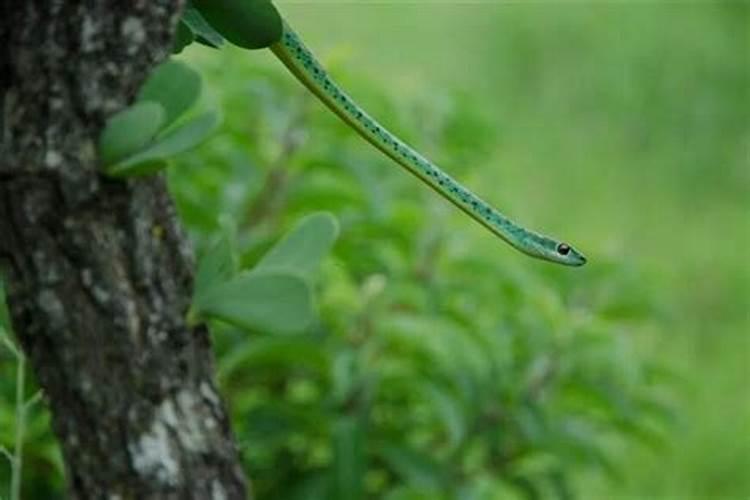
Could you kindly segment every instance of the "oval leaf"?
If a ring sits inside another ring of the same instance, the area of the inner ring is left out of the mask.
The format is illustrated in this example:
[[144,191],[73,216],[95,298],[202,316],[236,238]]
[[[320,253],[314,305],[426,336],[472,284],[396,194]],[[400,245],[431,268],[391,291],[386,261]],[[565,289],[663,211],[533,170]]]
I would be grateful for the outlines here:
[[198,42],[213,48],[220,48],[224,42],[224,38],[207,22],[196,8],[188,5],[183,12],[182,23],[186,24],[195,36]]
[[218,319],[244,329],[255,330],[262,330],[281,333],[293,333],[302,331],[313,320],[312,294],[308,284],[300,277],[279,272],[246,273],[222,284],[213,287],[210,291],[196,299],[195,309],[201,317]]
[[178,61],[169,60],[156,67],[140,90],[138,96],[138,101],[152,101],[161,104],[166,114],[164,120],[164,127],[169,126],[194,105],[199,98],[202,84],[200,75],[186,64]]
[[193,42],[195,38],[193,31],[191,29],[185,22],[182,21],[178,23],[174,37],[172,49],[172,54],[179,54],[182,50]]
[[246,49],[256,49],[265,48],[280,40],[282,33],[282,23],[280,15],[269,0],[196,0],[192,2],[208,23],[225,38],[234,44]]
[[126,157],[135,153],[147,145],[163,126],[166,114],[164,109],[158,102],[143,101],[136,103],[112,116],[108,121],[100,137],[99,150],[102,163],[105,167],[109,166]]
[[321,261],[331,249],[338,235],[339,230],[337,221],[333,215],[327,212],[318,212],[302,218],[287,234],[262,257],[256,268],[261,269],[287,269],[309,277],[314,273]]
[[230,280],[237,272],[237,265],[233,242],[229,234],[223,234],[215,244],[211,246],[199,261],[196,273],[194,289],[194,296],[199,297],[208,293],[215,287],[222,283]]
[[109,175],[123,177],[148,174],[154,172],[151,164],[156,165],[179,153],[190,149],[196,146],[206,139],[217,127],[219,123],[218,113],[208,112],[191,120],[170,132],[147,148],[106,169]]

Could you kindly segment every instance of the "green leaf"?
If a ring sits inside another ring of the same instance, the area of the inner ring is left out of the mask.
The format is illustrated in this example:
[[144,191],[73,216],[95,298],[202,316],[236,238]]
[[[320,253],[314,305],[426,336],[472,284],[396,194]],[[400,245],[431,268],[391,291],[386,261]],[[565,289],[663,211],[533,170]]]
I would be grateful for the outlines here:
[[399,444],[393,443],[384,443],[379,450],[379,454],[383,460],[387,463],[394,473],[400,475],[406,482],[415,484],[425,489],[441,491],[443,485],[442,483],[446,471],[429,456],[415,451]]
[[330,250],[338,235],[338,224],[334,216],[326,212],[319,212],[307,216],[300,220],[290,232],[264,255],[257,265],[256,269],[284,269],[293,271],[310,278],[319,265],[321,261]]
[[312,473],[301,479],[294,481],[294,484],[290,485],[291,492],[289,500],[331,500],[330,489],[330,479],[328,475],[324,473],[319,472]]
[[434,383],[429,382],[422,385],[422,388],[427,398],[432,404],[437,414],[443,422],[447,434],[449,438],[448,444],[451,450],[455,449],[462,441],[466,434],[467,427],[464,414],[461,403],[458,397],[444,390]]
[[156,67],[140,90],[138,96],[138,101],[152,101],[161,104],[166,113],[164,120],[164,127],[167,127],[173,123],[197,102],[200,94],[202,84],[200,74],[181,61],[169,60]]
[[216,49],[220,48],[224,43],[224,39],[203,17],[195,7],[188,5],[183,12],[182,23],[186,24],[195,36],[196,40],[200,43]]
[[219,118],[217,112],[208,112],[189,121],[165,135],[145,149],[108,168],[107,174],[118,177],[125,177],[143,175],[152,173],[158,168],[163,168],[167,159],[181,152],[191,149],[206,139],[217,127],[219,123]]
[[342,404],[349,399],[360,381],[357,372],[357,360],[355,352],[349,349],[343,349],[339,352],[337,352],[333,361],[331,373],[332,380],[331,395],[332,400],[338,404]]
[[364,443],[365,439],[362,425],[357,417],[346,415],[339,418],[334,424],[333,435],[335,459],[333,472],[334,478],[334,498],[338,500],[356,500],[364,497],[364,478],[365,468]]
[[109,166],[126,157],[135,153],[148,144],[162,127],[164,123],[166,115],[164,108],[158,102],[141,101],[113,115],[108,121],[100,137],[99,144],[99,150],[102,163],[105,167]]
[[313,318],[312,295],[310,288],[304,278],[286,273],[269,271],[242,274],[225,283],[215,286],[204,295],[198,297],[195,304],[196,313],[204,318],[215,318],[244,329],[259,330],[282,333],[294,333],[299,332],[309,325]]
[[194,34],[190,27],[183,21],[180,21],[177,26],[173,42],[172,51],[173,54],[178,54],[182,52],[182,50],[193,42],[195,38]]
[[5,334],[10,334],[11,328],[10,315],[7,306],[4,284],[2,277],[0,277],[0,331],[4,331]]
[[193,4],[200,12],[205,20],[225,38],[234,44],[246,49],[254,49],[265,48],[281,39],[282,31],[282,23],[280,15],[269,0],[194,0]]
[[322,344],[311,340],[306,336],[290,337],[269,336],[256,338],[232,349],[225,355],[219,358],[218,376],[219,380],[226,380],[237,370],[241,368],[256,369],[260,367],[274,367],[280,371],[284,369],[291,370],[307,369],[322,376],[328,373],[330,362],[329,356]]
[[164,170],[168,167],[168,163],[166,159],[155,159],[144,161],[131,166],[128,170],[121,173],[112,173],[108,170],[106,174],[117,177],[134,177],[150,175]]
[[199,261],[197,268],[194,289],[194,296],[199,297],[209,292],[215,287],[231,279],[237,273],[237,261],[234,249],[234,244],[229,234],[223,234],[219,239],[202,257]]
[[281,401],[273,401],[269,404],[254,408],[246,415],[245,420],[247,424],[247,435],[252,438],[256,446],[260,444],[267,446],[272,443],[283,443],[293,431],[298,430],[304,419],[309,416],[303,411]]

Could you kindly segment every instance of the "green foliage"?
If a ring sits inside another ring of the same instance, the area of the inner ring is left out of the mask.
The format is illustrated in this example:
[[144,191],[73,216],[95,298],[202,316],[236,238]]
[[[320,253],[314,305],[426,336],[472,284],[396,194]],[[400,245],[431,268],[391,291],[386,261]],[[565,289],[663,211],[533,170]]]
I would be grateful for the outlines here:
[[[0,407],[0,467],[7,464],[8,477],[0,472],[0,485],[7,485],[9,500],[21,500],[21,496],[24,474],[38,480],[38,474],[29,468],[26,462],[25,447],[30,438],[37,442],[46,441],[48,446],[35,446],[32,459],[35,463],[40,458],[54,459],[56,447],[49,439],[49,424],[46,413],[36,411],[37,404],[41,399],[41,391],[37,391],[33,396],[27,398],[26,381],[26,357],[20,349],[11,339],[11,328],[5,295],[3,277],[0,275],[0,370],[1,380],[7,383],[0,386],[2,399],[13,403]],[[54,480],[45,483],[39,490],[43,490],[54,484]],[[5,376],[12,368],[15,372],[12,377]],[[8,354],[10,362],[5,363],[3,358]],[[13,396],[9,394],[8,388],[12,389]],[[0,492],[4,492],[5,488],[0,486]]]
[[152,174],[165,169],[171,157],[195,147],[215,131],[220,122],[218,112],[210,111],[181,120],[199,99],[202,85],[200,75],[185,64],[177,61],[167,61],[155,69],[144,84],[139,93],[137,102],[113,116],[108,122],[100,138],[99,150],[104,171],[112,177],[128,177]]
[[257,263],[257,269],[279,269],[291,271],[312,278],[322,260],[330,251],[338,235],[338,225],[335,218],[329,213],[317,213],[306,217],[294,228]]
[[322,259],[330,250],[337,236],[337,222],[330,213],[317,213],[304,218],[279,242],[266,253],[251,271],[237,275],[237,265],[232,235],[225,234],[200,261],[197,272],[193,314],[196,318],[221,320],[243,329],[288,333],[299,332],[309,325],[313,317],[311,281]]
[[151,144],[123,160],[108,167],[107,174],[116,177],[128,177],[151,174],[164,169],[169,159],[178,154],[194,148],[210,136],[218,127],[220,122],[219,115],[215,112],[209,111],[188,120],[184,123],[160,136]]
[[198,296],[194,306],[196,314],[200,317],[211,318],[225,321],[243,329],[290,333],[301,331],[312,321],[312,309],[310,289],[304,279],[288,273],[268,271],[259,272],[242,274],[215,286]]
[[176,31],[172,49],[173,54],[178,54],[182,52],[184,48],[190,45],[195,39],[195,35],[191,29],[184,21],[180,21],[177,27]]
[[132,106],[121,111],[109,119],[100,139],[99,149],[102,161],[105,165],[112,165],[136,151],[140,150],[148,144],[162,127],[165,121],[165,110],[159,103],[147,101],[136,103]]
[[[520,263],[511,252],[499,254],[497,241],[465,244],[471,229],[462,223],[454,233],[433,223],[436,218],[451,220],[438,199],[366,149],[359,139],[323,113],[301,114],[293,81],[286,85],[271,72],[241,68],[238,80],[221,77],[224,109],[245,109],[246,113],[228,113],[225,135],[205,147],[169,178],[183,216],[201,241],[219,228],[203,216],[210,206],[237,219],[237,259],[225,247],[210,267],[228,271],[236,260],[256,269],[303,269],[318,262],[330,246],[323,235],[337,233],[328,216],[310,216],[279,241],[278,234],[292,221],[318,209],[334,212],[341,223],[342,238],[326,262],[318,291],[321,314],[304,335],[277,337],[268,329],[215,324],[220,382],[233,401],[233,420],[257,495],[263,498],[345,499],[368,498],[442,498],[516,496],[564,497],[574,491],[574,471],[595,470],[616,477],[618,472],[607,443],[639,439],[649,443],[660,440],[672,414],[651,375],[659,368],[638,357],[624,332],[626,322],[648,322],[654,302],[630,296],[594,305],[584,297],[610,285],[621,291],[629,284],[606,282],[619,267],[612,262],[599,283],[590,276],[586,285],[558,270]],[[489,126],[469,97],[439,96],[460,101],[441,116],[434,131],[438,157],[466,157],[461,144],[446,139],[461,122],[483,129]],[[413,127],[408,109],[377,94],[395,127]],[[252,83],[257,105],[239,105],[247,81]],[[486,152],[488,134],[464,132]],[[254,189],[247,180],[265,176],[265,189]],[[198,165],[211,162],[220,170],[208,172]],[[302,143],[306,128],[317,140]]]
[[225,231],[220,237],[218,241],[202,256],[198,263],[194,285],[195,291],[195,301],[199,300],[200,296],[219,285],[232,279],[238,273],[238,266],[236,254],[235,244],[233,236],[229,231]]
[[137,101],[152,101],[160,104],[165,111],[164,127],[168,127],[173,124],[191,108],[196,104],[200,95],[202,83],[200,75],[183,62],[170,60],[155,68],[139,91]]
[[195,39],[200,43],[213,48],[220,48],[224,43],[224,39],[203,17],[198,10],[188,3],[184,10],[181,24],[187,26],[192,33]]
[[[316,47],[334,24],[354,45],[344,73],[335,63],[331,71],[373,114],[463,180],[525,222],[569,236],[594,257],[587,268],[571,272],[517,256],[371,150],[309,97],[282,69],[229,51],[188,53],[220,98],[226,124],[213,140],[179,159],[168,177],[182,217],[203,254],[196,278],[196,296],[258,271],[302,276],[317,305],[313,321],[299,335],[281,335],[273,323],[209,320],[216,347],[219,382],[230,407],[245,466],[258,498],[323,499],[405,499],[746,498],[749,492],[746,429],[750,411],[745,378],[749,280],[746,255],[747,185],[743,138],[747,136],[747,75],[741,59],[748,14],[746,6],[563,6],[488,5],[470,11],[455,5],[435,6],[427,24],[422,8],[398,5],[362,16],[362,6],[339,5],[328,11],[330,24],[319,23],[319,6],[288,6],[301,31]],[[43,415],[33,415],[28,436],[25,498],[60,497],[61,464]],[[332,212],[342,235],[317,273],[305,272],[325,255],[332,225],[288,233],[312,212]],[[13,365],[0,356],[0,398],[13,401]],[[5,403],[0,404],[0,444],[11,444],[14,420]],[[383,54],[394,47],[425,65],[406,68]],[[267,321],[290,314],[283,301],[275,301]],[[259,271],[267,261],[293,264],[296,274],[281,266]],[[441,81],[471,92],[440,91]],[[448,29],[462,35],[460,45],[443,35]],[[254,285],[252,302],[267,300]],[[382,36],[382,26],[391,26],[394,38]],[[458,63],[483,71],[456,71]],[[238,222],[227,232],[226,215]]]
[[10,316],[7,307],[5,292],[5,287],[4,282],[2,276],[0,276],[0,335],[7,335],[11,331]]
[[193,0],[193,4],[204,18],[221,36],[237,46],[247,49],[258,49],[267,47],[280,39],[282,31],[282,21],[276,9],[269,0]]

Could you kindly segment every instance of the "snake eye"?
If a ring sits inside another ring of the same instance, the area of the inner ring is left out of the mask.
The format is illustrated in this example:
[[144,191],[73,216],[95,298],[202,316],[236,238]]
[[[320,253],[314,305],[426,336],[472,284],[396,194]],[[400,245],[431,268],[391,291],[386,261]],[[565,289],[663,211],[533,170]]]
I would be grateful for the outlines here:
[[561,255],[565,256],[569,254],[570,250],[570,248],[567,244],[563,243],[560,243],[557,247],[557,252]]

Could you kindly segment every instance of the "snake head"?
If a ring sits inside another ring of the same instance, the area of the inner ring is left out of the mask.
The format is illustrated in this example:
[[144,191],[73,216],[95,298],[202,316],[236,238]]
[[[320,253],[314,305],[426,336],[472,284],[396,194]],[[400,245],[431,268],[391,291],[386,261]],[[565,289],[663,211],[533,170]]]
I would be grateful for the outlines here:
[[523,239],[524,245],[519,247],[524,252],[534,257],[553,262],[569,266],[578,267],[584,265],[587,261],[585,256],[567,243],[557,241],[551,238],[533,233],[527,232],[525,238]]
[[574,266],[581,266],[586,263],[587,259],[584,255],[569,245],[561,242],[555,245],[553,250],[548,257],[548,259],[565,265]]

